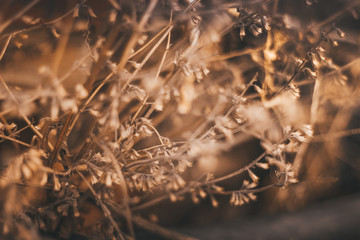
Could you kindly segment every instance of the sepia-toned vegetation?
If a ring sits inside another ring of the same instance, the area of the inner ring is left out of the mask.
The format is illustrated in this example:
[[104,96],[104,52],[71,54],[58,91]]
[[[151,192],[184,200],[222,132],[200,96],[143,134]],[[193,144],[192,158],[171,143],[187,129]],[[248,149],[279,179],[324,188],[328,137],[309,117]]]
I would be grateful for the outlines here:
[[[254,201],[264,192],[272,194],[262,196],[289,208],[294,208],[318,197],[340,177],[339,158],[356,170],[360,167],[357,155],[359,127],[357,121],[359,105],[359,25],[360,1],[292,1],[280,0],[188,1],[184,0],[88,1],[9,0],[1,3],[0,16],[0,229],[2,239],[69,239],[79,236],[89,239],[135,239],[139,228],[168,239],[193,239],[185,235],[162,227],[151,208],[170,202],[174,210],[179,202],[190,200],[195,204],[211,203],[214,208],[227,204],[235,208]],[[162,209],[171,215],[172,208],[167,205]]]

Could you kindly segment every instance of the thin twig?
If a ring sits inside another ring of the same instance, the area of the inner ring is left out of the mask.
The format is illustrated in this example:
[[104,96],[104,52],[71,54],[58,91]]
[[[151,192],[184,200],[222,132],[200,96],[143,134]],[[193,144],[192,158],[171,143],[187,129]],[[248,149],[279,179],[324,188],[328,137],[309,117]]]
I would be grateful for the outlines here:
[[11,40],[13,36],[13,35],[10,34],[6,40],[3,48],[0,53],[0,61],[1,61],[4,55]]
[[14,15],[9,19],[0,25],[0,33],[1,33],[13,22],[18,19],[22,16],[35,5],[41,0],[34,0],[28,4],[22,9],[17,13]]
[[221,195],[230,195],[234,193],[234,192],[245,193],[257,193],[265,191],[270,189],[276,186],[276,184],[271,184],[263,187],[251,189],[244,189],[232,191],[218,191],[210,190],[210,192],[215,193]]
[[[166,48],[163,55],[157,71],[154,81],[155,82],[154,85],[157,86],[157,82],[160,75],[161,70],[165,61],[167,53],[169,52],[170,47],[171,31],[169,31],[168,34],[168,38]],[[133,122],[136,118],[145,105],[147,101],[150,94],[148,94],[143,101],[135,114],[132,119],[131,122]],[[171,10],[169,26],[173,25],[172,24],[172,17],[173,13]]]
[[140,64],[138,68],[130,75],[127,81],[126,81],[121,89],[122,92],[127,88],[130,83],[134,80],[137,74],[149,59],[161,44],[165,39],[168,35],[170,31],[171,31],[173,27],[170,27],[160,39],[148,53]]
[[150,17],[152,12],[157,4],[158,0],[151,0],[151,1],[140,21],[135,27],[134,31],[127,44],[125,48],[124,53],[119,62],[117,66],[118,70],[122,70],[125,66],[128,60],[132,50],[136,44],[138,37],[142,32],[146,24]]
[[[0,36],[0,40],[11,35],[14,37],[19,34],[29,32],[40,28],[44,26],[45,25],[49,25],[54,24],[60,21],[74,12],[74,10],[78,8],[77,4],[76,3],[75,7],[70,10],[63,15],[57,18],[44,23],[43,22],[39,24],[28,28],[24,28],[20,30],[19,30]],[[87,0],[83,0],[83,3],[87,2]]]
[[27,147],[32,148],[33,146],[29,144],[16,139],[2,134],[0,134],[0,138],[1,138],[12,141],[13,142],[14,142]]

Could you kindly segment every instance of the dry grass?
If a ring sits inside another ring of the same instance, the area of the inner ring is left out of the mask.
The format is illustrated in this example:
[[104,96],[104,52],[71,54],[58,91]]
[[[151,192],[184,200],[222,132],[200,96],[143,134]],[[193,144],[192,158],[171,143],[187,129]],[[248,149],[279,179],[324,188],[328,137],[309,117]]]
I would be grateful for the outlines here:
[[[142,212],[165,201],[177,202],[190,197],[195,204],[209,199],[214,208],[219,206],[219,198],[226,196],[231,205],[240,206],[255,200],[261,191],[276,189],[278,203],[294,203],[289,196],[292,192],[305,203],[306,192],[318,191],[333,183],[337,166],[334,159],[345,151],[338,140],[359,134],[358,126],[350,124],[358,106],[358,55],[358,35],[352,24],[358,13],[359,1],[345,1],[331,14],[323,13],[324,1],[300,1],[293,7],[318,13],[312,20],[292,14],[287,2],[278,0],[242,1],[123,1],[111,0],[100,3],[96,1],[56,1],[51,3],[39,0],[27,1],[13,0],[0,6],[0,142],[1,162],[0,232],[4,239],[39,239],[49,234],[57,238],[69,238],[80,235],[90,239],[133,239],[136,235],[134,225],[170,239],[192,239],[181,234],[165,229],[142,217]],[[229,160],[224,156],[255,139],[262,151],[254,159],[247,150]],[[335,23],[346,17],[350,38]],[[345,52],[348,45],[354,52]],[[336,54],[336,47],[344,52]],[[352,162],[355,169],[359,162]]]

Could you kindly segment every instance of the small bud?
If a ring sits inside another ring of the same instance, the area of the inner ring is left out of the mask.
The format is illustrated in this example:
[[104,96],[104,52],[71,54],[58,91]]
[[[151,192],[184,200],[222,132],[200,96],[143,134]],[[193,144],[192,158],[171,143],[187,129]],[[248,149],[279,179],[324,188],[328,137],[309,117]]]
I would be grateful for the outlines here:
[[261,20],[263,26],[266,31],[270,31],[271,29],[271,27],[268,20],[266,16],[263,16]]
[[219,206],[219,204],[217,200],[212,196],[211,197],[211,203],[214,208],[215,206],[215,208]]
[[172,193],[171,192],[169,196],[171,201],[171,202],[175,202],[177,199],[176,195]]
[[270,164],[266,163],[257,162],[256,165],[257,166],[263,169],[269,169],[269,165]]
[[93,11],[90,7],[88,7],[86,8],[89,15],[90,16],[93,18],[96,18],[97,17]]
[[50,31],[55,38],[60,38],[61,37],[59,33],[57,31],[55,27],[51,25],[50,28],[49,26]]
[[329,38],[330,43],[333,47],[337,47],[338,46],[338,42],[336,40],[330,39]]
[[59,191],[61,189],[61,185],[59,180],[57,176],[54,174],[53,177],[54,185],[54,189],[53,187],[54,191]]
[[78,18],[79,16],[79,4],[77,4],[74,10],[73,15],[74,18]]
[[244,24],[242,23],[240,27],[240,32],[239,37],[240,35],[240,40],[242,41],[246,35],[245,28]]
[[206,192],[202,189],[200,189],[199,192],[199,194],[201,198],[205,198],[207,196]]
[[247,169],[249,175],[254,182],[258,182],[259,178],[259,177],[254,174],[250,169]]

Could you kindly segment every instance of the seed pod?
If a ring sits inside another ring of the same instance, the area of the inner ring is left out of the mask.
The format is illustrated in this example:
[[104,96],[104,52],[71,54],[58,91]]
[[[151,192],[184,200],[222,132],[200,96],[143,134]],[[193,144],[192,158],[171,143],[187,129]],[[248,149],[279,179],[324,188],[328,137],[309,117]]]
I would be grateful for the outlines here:
[[55,174],[53,176],[54,185],[54,189],[53,187],[54,191],[59,191],[61,189],[61,185],[59,180]]
[[305,72],[310,78],[315,79],[317,78],[317,73],[309,68],[305,68],[304,70]]
[[249,169],[247,169],[249,175],[254,182],[258,182],[259,178],[256,174],[255,174]]
[[344,38],[345,37],[345,33],[339,28],[335,27],[334,28],[339,36],[339,37]]
[[197,195],[195,191],[194,190],[191,194],[192,198],[192,201],[196,204],[197,204],[201,201],[200,200]]
[[199,194],[201,198],[205,198],[207,196],[206,192],[202,189],[200,189],[199,192]]
[[239,35],[240,37],[241,42],[246,35],[245,28],[245,27],[243,23],[242,23],[240,27],[240,33]]
[[73,16],[74,18],[78,18],[79,16],[79,4],[77,4],[73,12]]
[[175,202],[177,199],[176,195],[172,193],[171,192],[169,196],[171,201],[171,202]]
[[98,17],[96,15],[90,7],[86,7],[86,9],[90,17],[94,18]]
[[257,166],[263,169],[269,169],[269,164],[267,163],[257,162],[256,165]]
[[311,63],[314,68],[318,68],[320,66],[320,62],[317,57],[315,53],[312,53],[310,54],[311,58]]
[[216,208],[217,206],[218,208],[219,204],[217,200],[212,196],[211,195],[211,200],[212,206]]
[[330,39],[329,38],[330,43],[333,47],[337,47],[338,46],[338,42],[336,40]]

